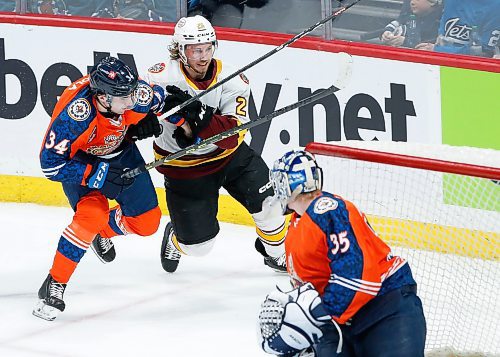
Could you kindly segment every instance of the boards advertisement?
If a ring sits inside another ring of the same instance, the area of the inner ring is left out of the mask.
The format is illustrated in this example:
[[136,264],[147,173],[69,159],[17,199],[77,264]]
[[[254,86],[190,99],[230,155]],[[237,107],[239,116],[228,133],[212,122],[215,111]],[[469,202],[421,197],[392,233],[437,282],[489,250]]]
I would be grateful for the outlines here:
[[[43,177],[38,160],[38,155],[53,107],[64,88],[83,75],[101,58],[108,55],[117,56],[142,73],[154,64],[168,60],[168,47],[171,35],[90,29],[0,23],[0,130],[4,134],[0,144],[0,150],[6,154],[0,155],[0,200],[59,204],[65,201],[58,187]],[[450,119],[453,100],[443,90],[454,90],[453,78],[474,71],[461,69],[447,70],[443,78],[443,69],[436,65],[354,55],[350,82],[344,89],[315,103],[277,117],[270,122],[253,128],[245,139],[264,159],[269,165],[286,151],[303,146],[312,141],[333,142],[344,140],[391,141],[432,144],[448,143],[465,129],[469,133],[470,125],[464,120],[454,125]],[[331,86],[338,76],[336,63],[338,59],[335,52],[289,47],[272,56],[245,72],[250,81],[252,92],[249,105],[249,118],[254,119],[302,99],[319,90]],[[273,49],[274,45],[221,39],[215,56],[237,69],[253,61]],[[146,162],[154,160],[151,140],[146,140],[139,145]],[[479,110],[488,111],[489,100],[482,105],[479,99],[470,105]],[[154,171],[152,175],[156,187],[163,187],[162,176]],[[488,82],[488,78],[499,74],[485,73],[482,80]],[[493,118],[481,118],[487,126]],[[477,98],[484,87],[479,87],[475,94]],[[472,145],[480,142],[476,133]],[[490,140],[491,145],[498,145],[498,141]],[[467,107],[468,100],[459,103]],[[464,109],[462,113],[469,113],[472,109]]]

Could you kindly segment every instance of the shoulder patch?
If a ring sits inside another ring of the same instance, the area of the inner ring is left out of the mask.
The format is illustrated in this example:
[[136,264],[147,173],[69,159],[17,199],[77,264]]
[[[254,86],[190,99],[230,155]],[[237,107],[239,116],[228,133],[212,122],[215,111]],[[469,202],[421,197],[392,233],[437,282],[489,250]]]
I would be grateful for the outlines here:
[[153,98],[153,91],[151,87],[150,86],[143,83],[139,83],[138,87],[136,88],[135,93],[137,100],[137,104],[141,106],[146,106],[150,104]]
[[158,73],[162,72],[165,68],[166,67],[165,63],[158,63],[152,66],[148,69],[148,72],[153,73]]
[[241,75],[239,75],[243,82],[247,84],[249,84],[249,81],[247,77],[242,73],[239,74]]
[[335,200],[329,197],[320,197],[316,202],[314,206],[314,213],[319,214],[324,214],[324,213],[329,211],[334,210],[338,207],[338,202]]
[[84,98],[79,98],[72,102],[68,107],[67,112],[68,114],[73,120],[78,121],[84,121],[89,118],[89,117],[91,113],[91,106],[88,100]]

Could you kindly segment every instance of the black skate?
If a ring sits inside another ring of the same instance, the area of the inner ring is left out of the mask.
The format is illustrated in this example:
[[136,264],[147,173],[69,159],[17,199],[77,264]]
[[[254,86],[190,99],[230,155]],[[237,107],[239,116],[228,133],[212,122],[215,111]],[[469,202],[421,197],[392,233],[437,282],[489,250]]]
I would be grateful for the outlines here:
[[174,233],[172,224],[169,222],[165,229],[161,247],[161,262],[163,269],[167,272],[171,273],[175,272],[178,266],[181,255],[180,253],[174,245],[172,239]]
[[116,257],[116,253],[113,242],[108,238],[102,238],[98,233],[92,242],[91,247],[99,259],[104,263],[108,263],[113,261]]
[[264,264],[269,267],[275,271],[279,273],[287,273],[286,261],[286,257],[285,253],[278,257],[272,257],[268,255],[262,242],[257,238],[255,242],[255,248],[264,258]]
[[52,321],[57,317],[59,313],[65,311],[65,304],[63,300],[63,296],[66,286],[66,284],[59,283],[54,280],[50,274],[49,274],[43,283],[41,287],[38,292],[39,301],[36,305],[33,311],[33,315],[39,317],[48,321]]

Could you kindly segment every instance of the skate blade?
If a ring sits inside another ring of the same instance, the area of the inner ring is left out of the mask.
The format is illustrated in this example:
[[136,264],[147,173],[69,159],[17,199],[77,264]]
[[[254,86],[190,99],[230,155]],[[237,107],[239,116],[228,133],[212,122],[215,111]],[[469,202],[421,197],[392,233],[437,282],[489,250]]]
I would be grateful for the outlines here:
[[90,246],[91,249],[95,254],[100,261],[104,264],[110,263],[106,261],[98,254],[98,253],[92,244]]
[[51,306],[45,304],[44,300],[40,300],[35,306],[32,313],[35,316],[48,321],[53,321],[59,314],[60,312],[61,311]]

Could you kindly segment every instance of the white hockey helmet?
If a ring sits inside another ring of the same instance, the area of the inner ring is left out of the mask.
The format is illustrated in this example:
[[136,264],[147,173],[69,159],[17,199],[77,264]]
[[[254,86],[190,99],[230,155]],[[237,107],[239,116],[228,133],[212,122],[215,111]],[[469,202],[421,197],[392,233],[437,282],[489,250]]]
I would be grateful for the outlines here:
[[183,63],[187,64],[187,58],[185,54],[185,46],[188,45],[193,44],[212,43],[214,53],[217,46],[217,41],[215,31],[210,22],[202,16],[198,15],[191,17],[184,17],[179,20],[175,26],[173,38],[173,43],[178,45],[179,56]]
[[275,161],[274,165],[269,174],[272,185],[275,192],[275,197],[279,200],[284,214],[287,210],[287,206],[290,201],[295,199],[299,194],[312,192],[316,190],[321,190],[323,185],[323,175],[322,170],[318,165],[313,155],[307,151],[299,150],[294,150],[286,153],[279,159]]

